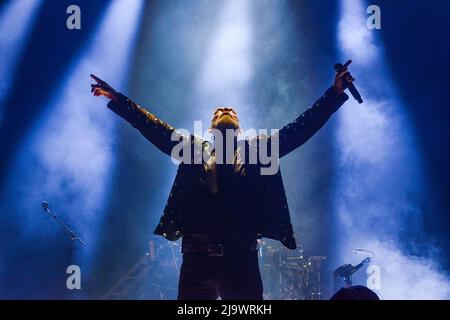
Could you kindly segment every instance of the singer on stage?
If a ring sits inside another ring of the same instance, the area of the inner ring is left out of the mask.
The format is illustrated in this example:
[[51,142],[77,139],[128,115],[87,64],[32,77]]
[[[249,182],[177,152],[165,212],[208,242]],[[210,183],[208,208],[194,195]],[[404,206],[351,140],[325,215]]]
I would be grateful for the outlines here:
[[[223,164],[216,161],[217,148],[227,148],[226,143],[218,145],[216,135],[241,128],[237,112],[231,107],[219,107],[214,114],[211,123],[212,134],[215,142],[210,142],[191,135],[188,140],[193,149],[202,151],[210,155],[201,164],[181,163],[160,222],[156,228],[155,233],[173,241],[183,238],[182,244],[183,262],[180,273],[179,290],[178,299],[183,300],[207,300],[220,298],[224,300],[261,300],[263,296],[263,286],[258,265],[257,240],[264,237],[277,240],[290,249],[296,249],[296,243],[280,170],[275,175],[261,175],[262,163],[246,164],[241,161],[246,150],[259,147],[260,143],[270,141],[271,137],[257,137],[238,144],[235,139],[232,147],[234,160]],[[279,158],[283,157],[308,141],[349,98],[344,92],[353,80],[346,69],[336,75],[334,83],[315,104],[293,122],[285,126],[278,132],[279,150]],[[107,107],[126,120],[160,150],[170,156],[178,142],[171,139],[175,129],[122,94],[117,92],[104,81],[92,75],[96,83],[92,85],[92,93],[96,96],[103,96],[111,100]]]

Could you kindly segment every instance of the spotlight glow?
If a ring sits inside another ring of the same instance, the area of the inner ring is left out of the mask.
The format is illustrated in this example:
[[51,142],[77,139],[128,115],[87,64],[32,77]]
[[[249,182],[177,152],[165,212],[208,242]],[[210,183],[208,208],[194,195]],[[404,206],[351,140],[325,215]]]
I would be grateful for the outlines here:
[[36,13],[43,0],[10,0],[0,16],[0,104],[0,126],[2,121],[2,103],[14,80],[15,70],[18,62],[36,18],[38,15]]
[[[69,71],[66,78],[60,81],[60,87],[56,89],[53,100],[49,103],[47,112],[41,116],[33,133],[23,145],[9,179],[11,198],[16,199],[18,216],[34,213],[40,201],[45,200],[64,210],[61,214],[71,226],[84,238],[88,246],[82,250],[78,261],[89,261],[95,252],[96,237],[104,217],[104,209],[110,195],[108,194],[114,165],[114,145],[116,117],[105,108],[106,101],[91,96],[89,74],[94,73],[119,87],[123,87],[127,78],[131,54],[134,48],[135,35],[140,22],[143,0],[116,0],[111,2],[93,39]],[[25,223],[20,229],[24,237],[42,236],[41,224],[26,216]]]
[[[249,89],[249,83],[253,74],[253,68],[251,51],[252,41],[252,32],[249,14],[250,14],[250,0],[230,0],[223,3],[224,7],[215,30],[214,36],[206,53],[205,61],[197,85],[196,95],[203,104],[210,106],[211,110],[218,105],[224,105],[235,106],[241,120],[247,126],[251,126],[252,118],[245,115],[250,108],[246,93]],[[205,115],[204,109],[203,114],[198,116],[209,124],[210,114]]]
[[396,90],[383,57],[383,47],[377,43],[375,31],[366,28],[366,9],[364,1],[341,0],[341,16],[338,39],[341,50],[342,60],[349,58],[355,59],[351,69],[358,81],[357,85],[366,101],[362,106],[350,101],[339,113],[339,126],[337,140],[337,146],[339,153],[335,201],[339,236],[338,249],[339,263],[354,263],[358,261],[351,253],[356,247],[370,249],[376,253],[376,259],[372,262],[381,267],[381,288],[378,292],[384,299],[450,299],[450,282],[448,276],[438,271],[438,263],[429,255],[431,246],[414,244],[426,258],[410,257],[404,247],[412,245],[405,235],[412,235],[413,240],[420,238],[422,213],[418,204],[423,196],[423,186],[426,181],[423,175],[421,155],[414,145],[415,138],[409,125],[405,109],[397,95]]

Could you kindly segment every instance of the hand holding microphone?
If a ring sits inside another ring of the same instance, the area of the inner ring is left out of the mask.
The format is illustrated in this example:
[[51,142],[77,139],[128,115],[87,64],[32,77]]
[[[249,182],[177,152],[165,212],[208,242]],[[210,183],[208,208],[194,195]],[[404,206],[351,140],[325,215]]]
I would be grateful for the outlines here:
[[353,83],[355,80],[348,70],[349,65],[352,63],[352,60],[348,60],[344,65],[340,63],[339,63],[335,65],[335,69],[337,73],[335,87],[339,88],[337,89],[343,91],[348,88],[350,92],[354,98],[359,104],[363,104],[363,100],[360,94]]

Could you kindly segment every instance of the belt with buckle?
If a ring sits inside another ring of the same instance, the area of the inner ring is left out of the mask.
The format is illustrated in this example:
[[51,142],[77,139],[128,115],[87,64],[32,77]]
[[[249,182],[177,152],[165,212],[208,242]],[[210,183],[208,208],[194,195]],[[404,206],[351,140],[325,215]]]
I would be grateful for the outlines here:
[[194,243],[190,242],[182,244],[182,253],[205,254],[211,257],[221,257],[225,255],[242,252],[250,252],[258,250],[258,245],[256,241],[254,242],[230,243]]

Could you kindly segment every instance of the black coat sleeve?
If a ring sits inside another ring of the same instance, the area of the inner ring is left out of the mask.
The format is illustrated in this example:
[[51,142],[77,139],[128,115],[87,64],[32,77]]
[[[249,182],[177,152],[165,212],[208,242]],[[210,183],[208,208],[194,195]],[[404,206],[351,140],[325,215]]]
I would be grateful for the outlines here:
[[278,133],[280,158],[291,152],[305,143],[321,129],[332,115],[334,113],[349,99],[348,95],[344,93],[338,94],[334,92],[333,88],[329,88],[321,98],[317,101],[305,112],[301,115],[293,122],[283,127]]
[[[164,153],[170,156],[173,156],[172,152],[175,146],[181,142],[184,143],[188,143],[192,146],[195,142],[202,143],[199,138],[187,133],[180,132],[170,125],[163,121],[122,94],[119,94],[119,97],[118,101],[111,101],[107,107],[127,121],[134,127],[140,131],[143,136]],[[182,153],[175,157],[179,160],[183,160],[177,156],[183,157]]]

